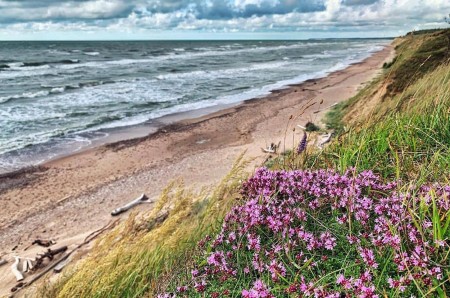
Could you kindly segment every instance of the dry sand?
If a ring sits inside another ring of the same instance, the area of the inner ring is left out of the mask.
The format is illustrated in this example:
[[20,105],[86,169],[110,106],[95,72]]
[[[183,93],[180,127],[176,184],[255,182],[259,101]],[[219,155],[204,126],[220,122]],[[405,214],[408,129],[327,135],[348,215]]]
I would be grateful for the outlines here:
[[[196,119],[186,120],[170,125],[147,137],[117,142],[53,161],[33,170],[0,177],[0,255],[11,263],[0,268],[0,297],[8,294],[15,281],[9,269],[14,255],[31,256],[46,249],[35,247],[24,252],[25,248],[35,239],[53,239],[58,242],[57,246],[64,244],[72,246],[80,242],[90,232],[107,224],[111,219],[110,212],[144,192],[151,198],[156,198],[161,189],[172,179],[182,178],[188,186],[199,187],[217,182],[227,173],[236,157],[246,149],[248,158],[253,158],[252,167],[260,166],[267,156],[262,152],[261,148],[280,141],[289,149],[303,136],[299,131],[292,132],[292,128],[299,124],[303,125],[309,121],[319,123],[328,107],[351,97],[366,83],[373,79],[380,70],[383,63],[393,58],[393,48],[389,46],[360,63],[351,66],[344,70],[335,72],[324,78],[310,81],[274,92],[266,97],[247,101],[238,106],[230,108]],[[145,204],[136,209],[147,210],[152,209],[152,204]],[[295,117],[300,115],[296,121],[288,121],[291,115]]]

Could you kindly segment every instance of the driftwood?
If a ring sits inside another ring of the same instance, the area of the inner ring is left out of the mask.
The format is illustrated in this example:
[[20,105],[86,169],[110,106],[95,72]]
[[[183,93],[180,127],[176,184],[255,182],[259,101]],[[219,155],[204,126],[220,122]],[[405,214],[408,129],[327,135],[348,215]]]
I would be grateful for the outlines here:
[[22,272],[24,272],[24,273],[28,272],[29,268],[28,269],[28,264],[27,260],[23,260],[22,265]]
[[50,246],[55,244],[56,242],[52,240],[45,240],[37,239],[33,241],[32,244],[33,245],[37,244],[38,245],[44,247],[50,247]]
[[27,250],[34,245],[38,245],[44,247],[49,247],[57,243],[53,240],[46,240],[36,239],[28,246],[23,250],[25,251]]
[[324,144],[325,144],[329,142],[330,142],[332,135],[332,133],[326,133],[328,134],[321,135],[320,140],[319,138],[318,143],[317,147],[318,147],[322,149]]
[[281,143],[280,141],[278,145],[274,144],[276,143],[272,143],[266,148],[261,148],[263,152],[268,153],[276,153],[278,148],[279,148]]
[[15,292],[22,287],[23,287],[24,283],[25,282],[20,282],[10,290],[12,291],[10,292]]
[[141,195],[141,196],[134,200],[123,206],[113,210],[111,213],[112,216],[116,216],[140,204],[145,203],[150,203],[148,200],[150,199],[144,194]]
[[60,273],[69,262],[70,261],[68,257],[62,256],[63,260],[62,260],[59,262],[58,263],[54,268],[54,272],[56,273]]
[[41,278],[50,271],[69,258],[70,255],[80,248],[89,243],[100,235],[105,231],[115,226],[119,221],[119,219],[113,222],[110,222],[102,228],[92,233],[85,238],[84,242],[80,244],[69,252],[61,257],[60,259],[46,267],[43,271],[32,277],[28,282],[20,283],[10,290],[13,292],[18,291],[29,286]]
[[15,261],[11,267],[11,269],[16,278],[17,281],[21,281],[25,278],[24,277],[20,271],[19,272],[18,267],[20,262],[20,258],[16,256],[14,257]]
[[43,267],[44,260],[47,259],[50,261],[52,261],[56,255],[57,255],[66,251],[67,250],[67,246],[62,246],[62,247],[52,250],[53,249],[48,249],[44,254],[38,255],[37,259],[36,257],[36,262],[34,266],[33,270],[35,270],[39,269]]
[[31,259],[26,259],[26,261],[28,265],[28,270],[32,270],[34,267],[34,266]]
[[1,259],[0,260],[0,266],[2,266],[8,263],[8,261]]

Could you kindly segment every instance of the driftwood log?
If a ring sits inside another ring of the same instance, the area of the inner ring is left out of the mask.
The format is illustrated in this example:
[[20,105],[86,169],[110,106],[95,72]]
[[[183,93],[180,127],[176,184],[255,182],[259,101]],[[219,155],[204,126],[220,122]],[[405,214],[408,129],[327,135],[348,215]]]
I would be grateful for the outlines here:
[[43,267],[43,263],[45,259],[49,259],[47,260],[52,261],[56,255],[57,255],[66,251],[69,248],[66,246],[62,246],[62,247],[52,250],[53,249],[48,249],[45,253],[40,255],[36,258],[36,262],[33,269],[35,270],[39,269]]
[[44,247],[49,247],[57,242],[53,241],[54,240],[45,240],[37,239],[33,241],[32,244],[33,245],[37,244],[38,245]]
[[140,204],[145,203],[152,203],[148,201],[150,199],[144,194],[143,194],[136,199],[123,206],[113,210],[111,213],[112,216],[116,216],[127,211],[132,208]]
[[32,259],[26,259],[26,261],[28,265],[28,270],[32,270],[34,267],[33,262],[32,264]]
[[58,263],[54,268],[54,272],[56,273],[60,273],[69,262],[70,261],[68,257],[64,256],[63,256],[60,263],[59,261]]
[[329,142],[330,142],[332,135],[332,133],[326,133],[328,134],[321,135],[319,141],[318,139],[318,144],[317,146],[322,149],[324,144],[325,144]]
[[11,269],[13,273],[16,278],[17,281],[21,281],[25,278],[24,277],[20,271],[19,271],[18,267],[20,262],[20,258],[16,256],[15,257],[15,261],[11,267]]
[[278,145],[274,144],[276,143],[272,143],[266,148],[261,148],[263,152],[268,153],[276,153],[278,149],[280,146],[281,142],[280,141]]
[[2,266],[8,263],[8,261],[1,259],[0,260],[0,266]]

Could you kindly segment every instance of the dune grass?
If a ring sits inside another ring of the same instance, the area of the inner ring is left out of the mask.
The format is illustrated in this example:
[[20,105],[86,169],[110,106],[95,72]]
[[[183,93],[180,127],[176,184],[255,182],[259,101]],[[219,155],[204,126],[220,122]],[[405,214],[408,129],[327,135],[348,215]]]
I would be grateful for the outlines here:
[[427,181],[438,181],[447,178],[441,174],[449,171],[450,165],[450,71],[449,65],[443,65],[428,76],[424,77],[404,92],[391,99],[389,115],[376,116],[371,120],[371,124],[364,127],[351,128],[340,136],[330,147],[307,160],[306,167],[325,168],[335,168],[342,172],[350,167],[354,167],[360,170],[372,169],[386,178]]

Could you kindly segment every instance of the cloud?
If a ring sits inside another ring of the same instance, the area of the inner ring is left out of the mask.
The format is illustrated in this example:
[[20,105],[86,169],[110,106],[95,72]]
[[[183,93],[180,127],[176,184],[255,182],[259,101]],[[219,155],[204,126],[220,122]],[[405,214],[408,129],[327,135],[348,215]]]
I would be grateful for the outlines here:
[[277,0],[116,0],[0,0],[0,28],[5,32],[77,31],[140,32],[147,30],[170,30],[213,32],[288,32],[311,31],[377,31],[388,30],[396,32],[402,32],[416,28],[427,28],[439,24],[450,11],[450,2],[446,0]]
[[350,6],[357,5],[368,5],[373,4],[379,1],[377,0],[343,0],[342,4]]
[[27,0],[23,1],[17,1],[5,0],[0,2],[0,23],[11,23],[23,21],[52,20],[66,20],[89,19],[99,19],[125,17],[134,9],[134,6],[122,0],[100,0],[78,1],[57,1],[49,0],[31,1]]

